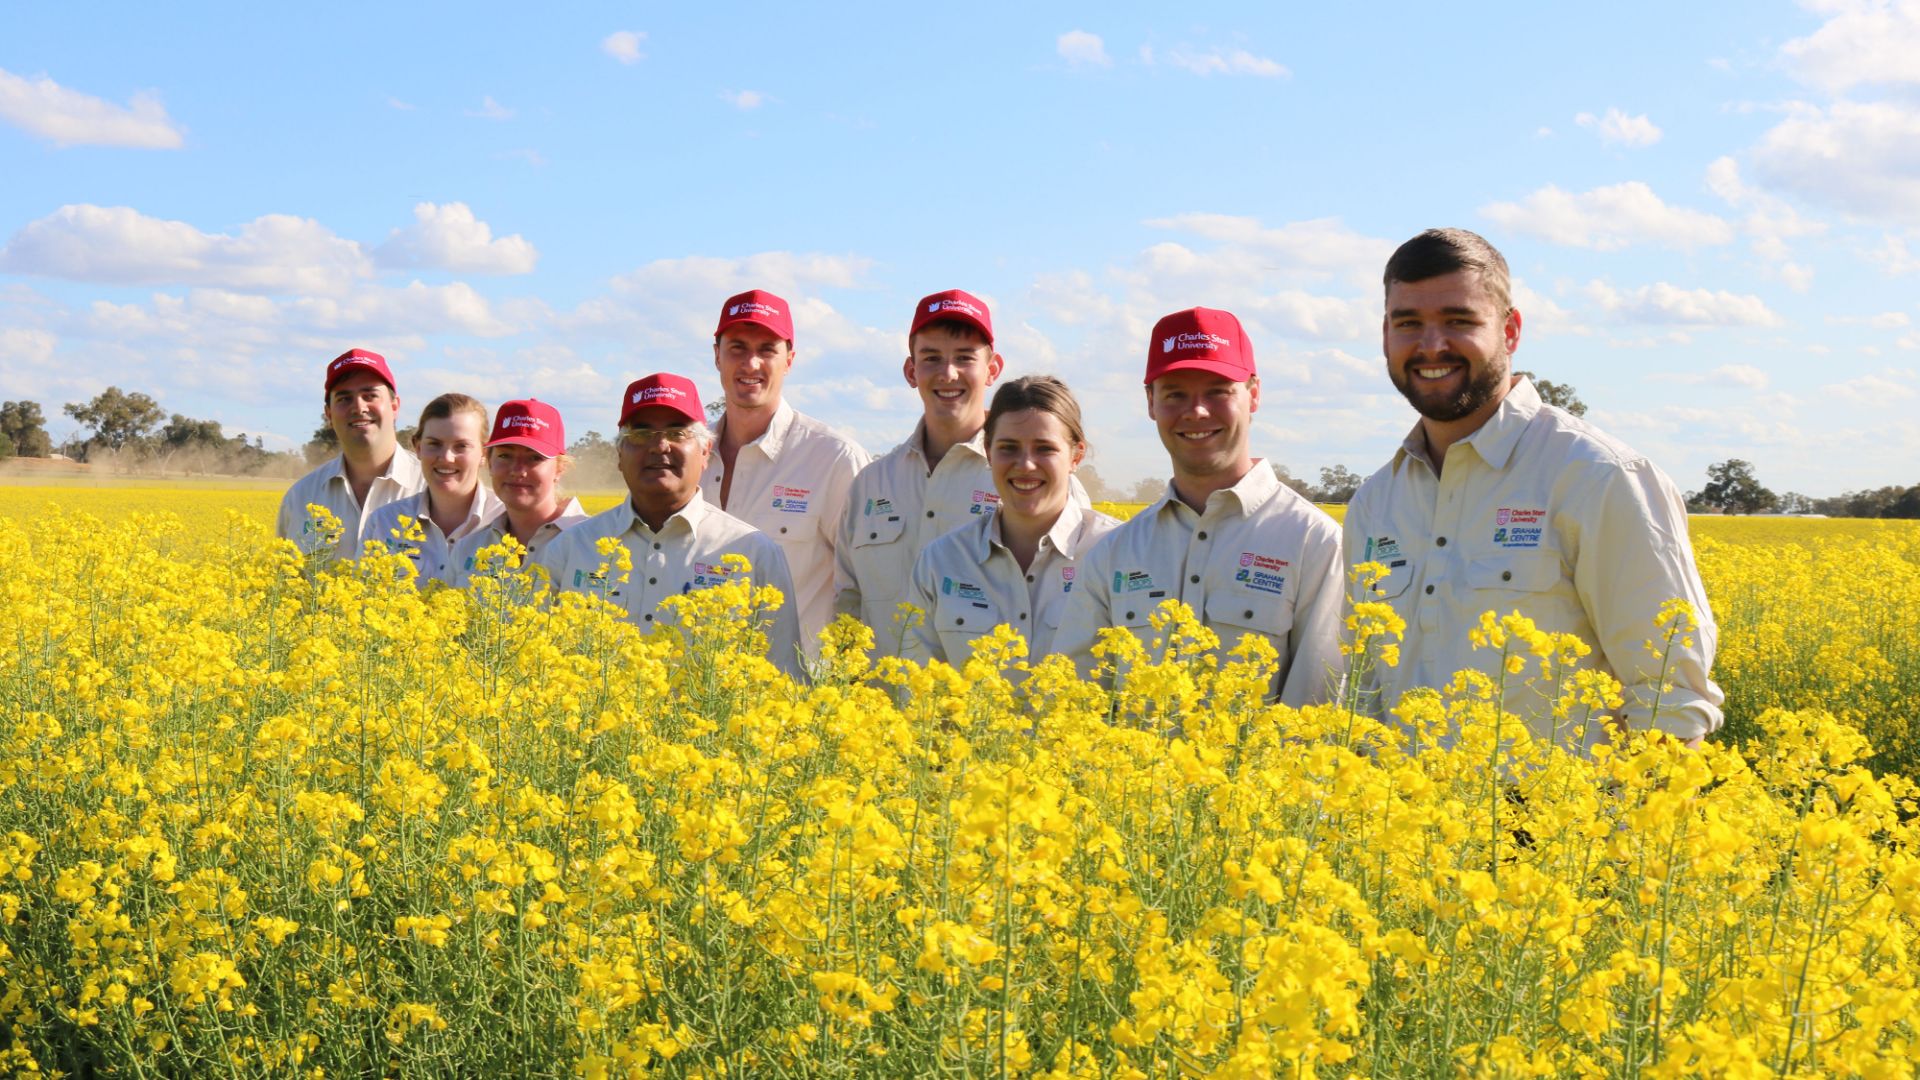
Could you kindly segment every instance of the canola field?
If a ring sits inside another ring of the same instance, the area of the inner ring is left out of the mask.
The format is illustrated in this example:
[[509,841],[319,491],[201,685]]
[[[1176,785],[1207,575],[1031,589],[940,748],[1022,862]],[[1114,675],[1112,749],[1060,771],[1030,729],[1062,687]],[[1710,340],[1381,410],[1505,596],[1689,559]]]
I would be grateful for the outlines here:
[[[866,663],[859,627],[841,626],[813,683],[794,686],[751,653],[753,612],[771,600],[728,585],[681,600],[685,627],[642,636],[580,597],[529,607],[530,582],[505,564],[468,594],[398,585],[392,556],[324,570],[270,539],[275,490],[0,488],[0,1071],[17,1076],[1022,1076],[1079,1077],[1913,1075],[1920,1056],[1920,822],[1914,782],[1920,535],[1909,523],[1696,520],[1696,545],[1717,618],[1730,728],[1699,751],[1636,735],[1587,761],[1529,742],[1483,678],[1400,703],[1411,740],[1346,702],[1297,712],[1261,702],[1271,656],[1248,646],[1220,670],[1202,658],[1209,634],[1173,613],[1170,659],[1150,664],[1125,634],[1111,646],[1136,672],[1119,694],[1079,680],[1060,659],[1025,667],[1017,638],[996,635],[964,669]],[[1538,680],[1574,723],[1604,709],[1611,689],[1580,666],[1576,644],[1496,616],[1471,631],[1515,679]],[[1354,612],[1357,667],[1391,657],[1391,621],[1368,604]],[[1696,631],[1679,611],[1648,642]]]

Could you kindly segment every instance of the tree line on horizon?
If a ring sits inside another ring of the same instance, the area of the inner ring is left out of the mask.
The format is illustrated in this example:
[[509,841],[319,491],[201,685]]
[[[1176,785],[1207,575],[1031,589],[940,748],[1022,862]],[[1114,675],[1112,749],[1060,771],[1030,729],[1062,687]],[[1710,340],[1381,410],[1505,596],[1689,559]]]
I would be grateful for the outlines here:
[[[339,452],[332,427],[322,424],[299,450],[267,451],[260,436],[227,435],[219,422],[170,413],[151,396],[110,386],[90,400],[65,404],[61,411],[79,425],[73,435],[56,447],[46,429],[42,406],[30,400],[0,402],[0,463],[10,458],[64,458],[117,471],[292,478]],[[1731,459],[1708,466],[1706,486],[1686,493],[1688,511],[1696,513],[1749,514],[1773,513],[1838,517],[1920,519],[1920,485],[1892,485],[1821,498],[1790,492],[1777,494],[1760,483],[1750,461]],[[597,431],[589,431],[567,447],[574,462],[568,483],[581,490],[618,489],[623,483],[616,468],[613,442]],[[1347,504],[1365,477],[1342,464],[1320,468],[1318,483],[1294,476],[1285,464],[1272,462],[1277,479],[1317,504]],[[1077,473],[1093,501],[1149,504],[1166,490],[1163,478],[1142,479],[1130,485],[1107,481],[1090,462]],[[1544,401],[1581,417],[1588,410],[1572,386],[1528,374]],[[410,442],[411,427],[399,431],[402,444]],[[718,417],[718,401],[708,411]]]

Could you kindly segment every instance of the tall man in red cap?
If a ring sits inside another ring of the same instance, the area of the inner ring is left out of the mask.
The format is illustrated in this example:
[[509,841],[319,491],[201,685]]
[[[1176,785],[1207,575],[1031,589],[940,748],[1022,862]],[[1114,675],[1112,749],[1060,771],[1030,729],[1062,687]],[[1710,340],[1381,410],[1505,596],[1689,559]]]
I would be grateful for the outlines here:
[[1220,639],[1223,653],[1249,633],[1267,637],[1280,656],[1275,687],[1279,702],[1296,707],[1330,699],[1342,669],[1338,637],[1345,591],[1340,528],[1329,516],[1279,481],[1270,464],[1249,455],[1250,428],[1261,397],[1253,351],[1236,317],[1226,311],[1195,307],[1163,317],[1152,331],[1145,378],[1147,410],[1169,455],[1173,474],[1162,498],[1100,540],[1082,559],[1076,587],[1054,645],[1090,673],[1098,630],[1124,626],[1148,643],[1155,636],[1148,619],[1165,600],[1183,600]]
[[382,355],[355,347],[330,362],[325,379],[323,415],[338,440],[342,452],[296,482],[283,497],[276,521],[277,536],[294,541],[308,552],[320,549],[324,538],[314,536],[306,508],[310,503],[324,506],[341,522],[342,531],[333,550],[340,557],[356,558],[362,551],[363,527],[377,508],[425,490],[418,458],[397,443],[396,420],[400,403],[394,378]]
[[757,528],[782,546],[797,593],[789,599],[798,614],[804,652],[814,655],[819,633],[834,616],[834,551],[853,479],[872,459],[857,443],[785,403],[782,389],[795,357],[792,312],[785,299],[764,290],[751,290],[726,300],[715,332],[714,357],[724,396],[724,413],[717,426],[715,451],[700,483],[706,500]]
[[[1467,635],[1484,611],[1520,612],[1544,630],[1575,634],[1594,648],[1591,664],[1621,680],[1624,702],[1616,722],[1696,741],[1721,725],[1724,694],[1709,676],[1717,633],[1691,549],[1684,501],[1674,484],[1652,462],[1578,418],[1543,402],[1530,380],[1511,372],[1511,355],[1521,344],[1522,315],[1512,304],[1508,263],[1485,239],[1465,229],[1435,229],[1407,241],[1389,258],[1384,274],[1383,350],[1390,379],[1421,417],[1390,461],[1360,486],[1344,519],[1349,558],[1383,563],[1389,572],[1363,600],[1385,599],[1407,623],[1399,664],[1375,669],[1383,708],[1413,687],[1443,687],[1458,669],[1493,671],[1498,655],[1472,648]],[[1551,702],[1519,678],[1509,678],[1505,708],[1528,719],[1535,735],[1582,749],[1609,736],[1603,725],[1556,731]],[[1690,601],[1698,630],[1680,636],[1669,656],[1653,656],[1644,648],[1667,601]]]
[[[946,290],[919,300],[910,327],[903,376],[922,401],[923,417],[905,441],[864,468],[855,479],[841,523],[836,549],[836,611],[856,616],[873,630],[879,655],[899,655],[908,628],[896,620],[897,608],[908,596],[913,565],[922,549],[939,535],[997,510],[998,500],[984,443],[984,425],[990,402],[989,390],[1004,366],[996,350],[988,305],[962,290]],[[1076,478],[1072,496],[1083,506],[1090,503]]]
[[[670,616],[658,606],[664,598],[722,584],[730,578],[722,559],[735,553],[749,560],[752,586],[776,586],[785,599],[766,627],[770,659],[788,673],[800,673],[798,627],[792,582],[780,546],[760,531],[704,500],[699,483],[709,460],[713,440],[694,384],[682,376],[662,373],[631,382],[623,396],[619,421],[618,464],[630,498],[564,531],[535,557],[535,563],[546,567],[558,589],[593,592],[625,610],[628,620],[644,628]],[[599,540],[616,537],[632,558],[627,582],[599,581],[593,576],[606,559],[598,551]]]

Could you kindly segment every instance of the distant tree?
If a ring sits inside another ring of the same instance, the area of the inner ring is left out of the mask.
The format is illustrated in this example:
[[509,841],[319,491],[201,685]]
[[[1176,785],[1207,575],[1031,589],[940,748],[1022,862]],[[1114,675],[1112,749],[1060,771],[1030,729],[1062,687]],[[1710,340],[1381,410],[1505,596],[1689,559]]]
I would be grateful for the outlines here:
[[1272,467],[1277,479],[1284,485],[1306,498],[1313,500],[1316,496],[1316,492],[1312,485],[1305,481],[1293,476],[1288,468],[1284,464],[1274,461]]
[[1911,520],[1920,519],[1920,484],[1906,489],[1892,504],[1886,512],[1885,517]]
[[0,430],[0,462],[15,457],[15,447],[11,437],[4,432]]
[[612,458],[614,445],[597,431],[589,431],[574,441],[568,448],[568,453],[578,461],[597,457]]
[[704,405],[706,422],[711,426],[717,423],[724,414],[725,408],[725,397],[717,397],[708,401]]
[[14,454],[24,457],[49,457],[52,452],[52,442],[45,429],[41,406],[36,402],[23,400],[18,402],[10,401],[0,405],[0,434],[7,438]]
[[615,444],[596,431],[589,431],[569,445],[568,452],[574,463],[565,478],[565,485],[574,490],[622,490],[626,484],[618,471],[618,457]]
[[1813,513],[1815,504],[1813,499],[1803,494],[1792,492],[1780,494],[1777,509],[1781,514],[1800,515]]
[[340,448],[337,435],[330,424],[323,424],[316,430],[303,448],[303,453],[309,465],[314,465],[339,453]]
[[1323,467],[1320,471],[1321,482],[1315,492],[1316,501],[1332,504],[1347,504],[1365,478],[1340,465],[1330,467]]
[[153,432],[165,421],[166,413],[154,399],[140,392],[125,393],[117,387],[111,387],[88,402],[67,404],[63,410],[89,432],[83,439],[76,436],[74,443],[81,452],[76,456],[87,459],[100,450],[116,452],[147,450]]
[[1588,407],[1579,399],[1576,391],[1570,384],[1558,383],[1538,377],[1529,371],[1521,370],[1513,372],[1529,378],[1545,404],[1554,405],[1576,416],[1585,416]]
[[1091,500],[1097,502],[1120,502],[1119,492],[1113,491],[1099,474],[1092,463],[1087,462],[1078,467],[1076,474]]
[[1152,503],[1158,500],[1166,489],[1166,482],[1149,478],[1138,481],[1125,501],[1132,503]]
[[1700,492],[1689,497],[1690,506],[1696,503],[1731,514],[1753,514],[1772,509],[1779,503],[1778,496],[1760,484],[1754,474],[1752,464],[1740,459],[1730,459],[1708,467],[1708,483]]

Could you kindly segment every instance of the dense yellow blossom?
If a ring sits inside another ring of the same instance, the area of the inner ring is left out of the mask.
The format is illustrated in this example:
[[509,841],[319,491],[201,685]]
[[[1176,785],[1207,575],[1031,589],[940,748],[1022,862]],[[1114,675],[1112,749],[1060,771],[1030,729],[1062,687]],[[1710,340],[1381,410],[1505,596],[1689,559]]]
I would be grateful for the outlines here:
[[[1175,607],[1155,619],[1167,659],[1154,665],[1126,633],[1102,645],[1130,674],[1113,694],[1001,632],[960,665],[867,664],[860,626],[835,626],[811,684],[792,683],[752,653],[751,613],[780,598],[733,584],[683,598],[678,625],[643,636],[591,597],[528,605],[536,590],[504,559],[474,591],[414,590],[392,555],[326,568],[269,539],[253,511],[196,517],[33,515],[0,535],[0,1069],[78,1075],[1072,1076],[1913,1074],[1920,1000],[1920,840],[1914,784],[1888,763],[1915,695],[1910,615],[1920,557],[1911,534],[1775,549],[1700,542],[1742,740],[1695,749],[1635,732],[1583,760],[1531,740],[1484,676],[1394,702],[1391,727],[1351,700],[1299,712],[1264,702],[1272,651],[1245,647],[1222,669],[1206,656],[1209,635]],[[1606,715],[1618,688],[1583,665],[1580,645],[1498,612],[1470,630],[1512,679],[1535,680],[1571,726]],[[1352,664],[1387,663],[1403,626],[1362,604]],[[1839,675],[1769,672],[1834,639]],[[1823,610],[1799,582],[1818,572],[1844,599]],[[1648,641],[1698,631],[1676,607]]]

